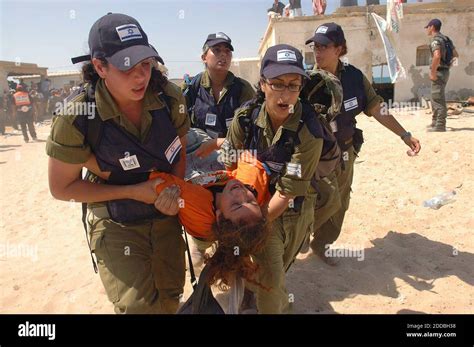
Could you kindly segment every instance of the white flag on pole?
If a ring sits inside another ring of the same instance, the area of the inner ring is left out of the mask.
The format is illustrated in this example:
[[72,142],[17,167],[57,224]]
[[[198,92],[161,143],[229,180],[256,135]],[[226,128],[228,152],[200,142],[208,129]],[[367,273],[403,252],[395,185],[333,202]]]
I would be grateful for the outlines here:
[[376,24],[384,45],[389,72],[391,80],[391,83],[395,83],[398,78],[406,78],[405,70],[402,65],[396,54],[395,50],[387,34],[387,30],[388,26],[387,22],[381,17],[374,13],[371,13],[372,17],[373,17]]

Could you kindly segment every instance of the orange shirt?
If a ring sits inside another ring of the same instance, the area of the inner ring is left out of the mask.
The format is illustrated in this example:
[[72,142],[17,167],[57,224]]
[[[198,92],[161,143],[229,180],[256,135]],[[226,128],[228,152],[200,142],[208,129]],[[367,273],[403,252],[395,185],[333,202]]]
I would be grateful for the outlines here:
[[254,161],[243,161],[239,161],[237,169],[233,171],[220,171],[201,176],[193,183],[185,181],[175,176],[166,173],[158,172],[154,172],[150,174],[150,179],[161,178],[166,182],[158,185],[156,189],[158,194],[167,187],[173,185],[178,185],[181,190],[182,205],[178,214],[181,223],[192,236],[200,238],[209,239],[211,235],[211,226],[215,222],[214,197],[211,191],[205,188],[217,185],[224,185],[231,179],[237,179],[244,184],[252,186],[257,191],[257,202],[261,206],[267,202],[271,198],[268,189],[269,178],[262,164],[256,160]]

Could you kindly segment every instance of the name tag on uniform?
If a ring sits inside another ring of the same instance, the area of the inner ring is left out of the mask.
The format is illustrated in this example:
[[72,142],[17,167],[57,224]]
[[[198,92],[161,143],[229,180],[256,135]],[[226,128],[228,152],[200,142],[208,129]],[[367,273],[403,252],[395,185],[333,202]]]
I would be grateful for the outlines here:
[[287,163],[286,170],[287,174],[293,176],[300,178],[302,178],[302,171],[301,164],[297,163]]
[[127,156],[118,160],[122,166],[123,170],[127,171],[130,170],[141,167],[139,163],[136,155],[132,155],[134,156]]
[[169,146],[165,152],[165,155],[167,159],[170,164],[173,163],[174,160],[179,151],[182,147],[181,141],[180,140],[178,136],[176,136],[176,137],[173,141]]
[[216,114],[208,113],[206,114],[205,125],[211,126],[215,126],[216,124],[217,119],[217,115]]
[[337,122],[334,120],[330,122],[330,126],[332,130],[334,133],[338,131]]
[[228,130],[232,122],[233,118],[228,118],[230,119],[226,119],[226,126]]
[[358,107],[358,102],[356,97],[354,97],[350,99],[344,101],[344,109],[347,111],[354,109]]

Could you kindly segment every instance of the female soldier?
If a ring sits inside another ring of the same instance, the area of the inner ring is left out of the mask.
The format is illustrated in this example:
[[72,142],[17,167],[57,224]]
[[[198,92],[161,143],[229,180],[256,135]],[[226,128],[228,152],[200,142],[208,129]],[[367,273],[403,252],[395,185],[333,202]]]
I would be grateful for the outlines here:
[[236,77],[229,70],[234,49],[228,36],[221,32],[209,34],[203,46],[203,52],[201,58],[205,65],[205,71],[195,76],[190,83],[183,86],[189,113],[193,127],[206,131],[212,139],[202,144],[195,154],[199,157],[207,157],[212,151],[220,148],[234,115],[234,111],[243,103],[253,98],[255,94],[254,90],[246,80]]
[[342,28],[335,23],[327,23],[318,27],[313,37],[305,42],[307,44],[312,43],[317,67],[332,73],[340,79],[343,90],[343,103],[340,114],[331,122],[331,126],[336,136],[339,145],[343,153],[343,170],[340,170],[337,177],[338,189],[341,205],[337,212],[315,232],[315,238],[311,243],[311,247],[316,254],[329,264],[334,265],[336,260],[328,258],[324,254],[326,248],[338,238],[341,230],[345,213],[349,206],[350,194],[353,175],[354,162],[362,144],[362,131],[355,127],[356,121],[355,117],[361,112],[373,117],[384,126],[400,137],[411,150],[417,154],[420,150],[420,142],[403,128],[392,115],[382,112],[381,103],[383,99],[377,95],[370,83],[360,70],[349,64],[343,64],[339,58],[347,53],[346,42]]
[[236,163],[232,158],[239,157],[233,152],[243,149],[257,150],[257,158],[271,169],[270,189],[272,196],[268,204],[267,220],[272,222],[270,234],[262,250],[255,255],[255,259],[259,266],[257,280],[264,288],[256,288],[257,298],[257,308],[260,313],[281,313],[288,312],[290,299],[286,291],[285,280],[285,273],[293,262],[312,224],[315,198],[315,193],[310,183],[315,173],[323,145],[321,126],[312,107],[299,102],[298,97],[307,75],[303,67],[303,58],[300,51],[291,46],[282,44],[270,47],[261,61],[260,80],[256,99],[244,104],[236,113],[222,148],[224,165],[229,168],[235,167]]
[[[147,36],[137,21],[126,15],[109,13],[95,22],[89,33],[90,56],[75,57],[74,62],[91,60],[83,68],[85,85],[68,99],[67,106],[54,122],[46,148],[49,159],[49,184],[52,195],[57,199],[78,201],[88,203],[91,243],[91,249],[97,257],[100,276],[110,301],[114,304],[115,313],[175,313],[183,290],[185,272],[184,245],[181,235],[181,227],[176,217],[168,217],[163,214],[176,214],[162,207],[158,213],[153,204],[160,206],[155,189],[156,181],[143,181],[139,178],[145,172],[157,170],[183,177],[185,164],[182,146],[189,126],[184,99],[178,88],[167,81],[155,67],[156,60],[163,62],[155,50],[149,45]],[[85,181],[80,178],[81,171],[93,153],[101,170],[113,172],[108,182],[100,182],[96,176]]]

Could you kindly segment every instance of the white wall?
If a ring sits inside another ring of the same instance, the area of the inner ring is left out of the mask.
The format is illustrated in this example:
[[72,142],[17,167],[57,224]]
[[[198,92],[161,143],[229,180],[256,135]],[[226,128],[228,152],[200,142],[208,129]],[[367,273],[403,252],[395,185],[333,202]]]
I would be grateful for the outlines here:
[[[460,57],[459,66],[451,68],[451,75],[447,87],[447,99],[464,98],[474,95],[474,20],[474,2],[462,0],[457,0],[450,3],[416,4],[404,7],[405,11],[400,33],[392,36],[396,39],[393,43],[399,58],[407,73],[407,78],[398,80],[394,87],[395,101],[408,101],[426,93],[429,97],[431,83],[428,77],[429,66],[416,66],[416,54],[418,46],[429,44],[430,40],[426,33],[424,26],[433,18],[439,18],[443,23],[442,32],[450,37],[455,44]],[[286,43],[294,46],[304,53],[311,50],[303,43],[313,35],[315,29],[320,25],[326,22],[335,22],[342,26],[345,33],[348,49],[347,60],[362,71],[370,81],[372,77],[372,66],[386,63],[386,57],[381,39],[372,17],[367,17],[366,6],[356,8],[345,8],[355,12],[336,13],[330,16],[309,16],[292,19],[282,18],[274,19],[265,38],[260,47],[259,56],[262,57],[267,47],[277,44]],[[370,7],[385,18],[385,6]],[[246,68],[249,72],[256,69]]]

